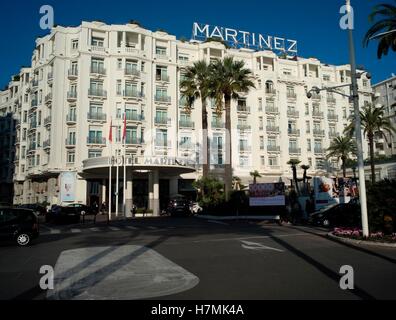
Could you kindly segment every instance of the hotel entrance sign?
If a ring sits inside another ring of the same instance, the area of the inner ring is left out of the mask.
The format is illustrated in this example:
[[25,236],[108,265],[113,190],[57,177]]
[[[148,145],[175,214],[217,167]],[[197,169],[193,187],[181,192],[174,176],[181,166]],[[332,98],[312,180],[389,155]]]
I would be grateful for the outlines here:
[[228,43],[231,47],[242,48],[249,48],[257,50],[270,50],[289,54],[293,55],[297,55],[297,41],[280,37],[265,35],[243,31],[200,23],[195,22],[193,26],[193,40],[205,41],[209,38],[216,38]]

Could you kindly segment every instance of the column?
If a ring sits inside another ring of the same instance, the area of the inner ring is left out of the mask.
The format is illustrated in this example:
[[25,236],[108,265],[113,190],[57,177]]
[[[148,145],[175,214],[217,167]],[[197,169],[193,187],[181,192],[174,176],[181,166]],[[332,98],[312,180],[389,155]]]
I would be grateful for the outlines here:
[[153,210],[153,214],[154,216],[158,216],[160,215],[160,211],[159,190],[159,170],[155,170],[149,173],[149,209]]
[[123,191],[126,192],[126,217],[128,218],[132,218],[132,212],[131,212],[133,205],[133,182],[132,171],[127,177],[126,190]]
[[178,181],[179,183],[178,177],[175,177],[170,179],[170,196],[173,196],[179,193],[179,188]]

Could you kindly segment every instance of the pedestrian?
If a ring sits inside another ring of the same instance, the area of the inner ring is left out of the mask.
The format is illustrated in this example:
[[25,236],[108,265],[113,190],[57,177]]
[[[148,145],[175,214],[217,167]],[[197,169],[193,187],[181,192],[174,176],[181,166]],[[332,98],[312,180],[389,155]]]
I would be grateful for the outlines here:
[[101,206],[101,212],[102,216],[104,214],[106,214],[107,206],[106,202],[104,201]]

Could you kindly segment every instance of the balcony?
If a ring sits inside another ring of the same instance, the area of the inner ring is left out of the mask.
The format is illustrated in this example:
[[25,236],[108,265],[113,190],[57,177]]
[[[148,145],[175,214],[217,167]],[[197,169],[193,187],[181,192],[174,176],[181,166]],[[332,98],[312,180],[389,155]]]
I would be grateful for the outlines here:
[[281,151],[280,146],[270,145],[267,146],[267,151],[270,152],[279,152]]
[[271,107],[267,106],[265,109],[266,113],[269,114],[279,114],[279,109],[275,107]]
[[29,126],[29,130],[33,130],[37,129],[37,122],[35,121],[33,122],[31,122]]
[[127,113],[126,116],[126,121],[129,122],[141,122],[145,120],[144,116],[140,114],[136,113]]
[[89,121],[93,121],[106,122],[106,114],[99,112],[91,112],[87,113],[87,120]]
[[143,93],[136,90],[124,90],[123,93],[123,97],[126,99],[139,99],[144,98],[144,94]]
[[47,76],[47,80],[49,84],[50,83],[53,81],[53,72],[49,72]]
[[36,99],[34,100],[32,100],[31,103],[31,108],[36,108],[38,105],[38,100]]
[[37,88],[39,84],[39,81],[37,80],[32,80],[31,83],[32,88]]
[[43,146],[44,150],[49,149],[51,146],[51,141],[49,140],[47,140],[43,142]]
[[271,88],[266,88],[265,93],[267,94],[265,95],[271,96],[276,95],[277,91],[275,89]]
[[71,80],[76,80],[78,77],[78,69],[69,69],[68,72],[68,79]]
[[297,98],[297,94],[293,92],[287,92],[287,98],[289,99],[296,100]]
[[314,129],[313,131],[313,135],[319,137],[324,137],[325,135],[325,131],[323,130],[318,129]]
[[127,144],[125,145],[140,145],[144,143],[143,139],[139,139],[138,137],[126,137],[125,143]]
[[96,145],[106,145],[106,139],[101,137],[97,137],[93,136],[94,137],[88,137],[87,140],[87,144]]
[[267,126],[266,129],[267,132],[270,133],[280,133],[280,131],[279,127],[273,126]]
[[169,61],[170,59],[170,57],[166,54],[162,54],[159,53],[155,54],[155,59],[161,60],[165,60]]
[[171,103],[171,97],[169,96],[159,95],[155,95],[155,102],[164,103]]
[[240,145],[239,148],[239,152],[251,152],[252,149],[251,146],[244,145]]
[[48,104],[52,102],[53,97],[52,93],[50,93],[46,95],[45,98],[45,103]]
[[75,91],[69,91],[67,94],[67,101],[70,102],[75,102],[77,99],[77,92]]
[[251,125],[243,124],[238,124],[237,127],[238,130],[242,131],[246,131],[251,130]]
[[170,119],[162,117],[155,117],[155,124],[158,125],[166,125],[166,126],[170,125],[171,121]]
[[74,138],[67,138],[65,141],[65,146],[68,148],[77,146],[76,145],[76,139]]
[[30,143],[28,149],[27,147],[27,151],[28,153],[33,152],[37,150],[37,146],[35,142],[34,143]]
[[301,153],[301,148],[289,148],[289,154],[296,155],[300,155]]
[[160,74],[162,75],[156,75],[156,81],[161,82],[168,82],[170,81],[170,77],[169,76],[165,74]]
[[316,100],[319,101],[323,98],[322,97],[321,95],[314,92],[313,91],[311,98],[312,100]]
[[327,119],[328,117],[328,121],[333,121],[337,122],[339,118],[339,116],[334,114],[328,114]]
[[95,46],[91,45],[90,50],[96,52],[104,53],[106,52],[106,48],[102,46]]
[[66,123],[69,124],[75,124],[76,122],[76,114],[68,114],[66,118]]
[[338,133],[336,132],[330,132],[329,135],[329,139],[333,140],[334,139],[338,137]]
[[313,111],[312,116],[314,118],[318,118],[323,119],[324,117],[324,113],[322,112],[317,111]]
[[155,147],[158,148],[171,148],[171,141],[164,140],[160,139],[156,139],[155,142]]
[[325,154],[326,151],[322,148],[315,148],[314,151],[315,155],[321,155]]
[[192,150],[193,148],[193,144],[190,142],[180,142],[179,145],[179,149],[182,150],[186,151],[188,150]]
[[211,122],[211,127],[214,129],[224,129],[225,127],[225,123],[222,121],[216,120]]
[[239,105],[237,107],[237,112],[242,113],[249,113],[251,112],[251,108],[249,106],[245,106]]
[[44,121],[44,126],[48,126],[51,125],[52,119],[52,118],[53,117],[49,116],[45,118]]
[[124,75],[129,77],[138,78],[141,76],[141,72],[136,68],[125,68],[124,71]]
[[106,74],[106,69],[104,67],[100,66],[91,66],[90,71],[90,72],[92,75],[105,76]]
[[101,99],[107,98],[107,91],[103,90],[104,89],[90,88],[88,91],[88,96],[90,97],[99,98],[103,98]]
[[298,118],[299,116],[299,111],[292,110],[288,110],[287,112],[287,116],[293,118]]
[[300,130],[298,129],[288,129],[288,135],[295,136],[300,136]]
[[180,120],[179,123],[179,128],[183,128],[194,129],[195,127],[195,123],[191,121],[187,120]]
[[336,98],[332,97],[327,97],[327,103],[331,104],[335,104],[336,102]]

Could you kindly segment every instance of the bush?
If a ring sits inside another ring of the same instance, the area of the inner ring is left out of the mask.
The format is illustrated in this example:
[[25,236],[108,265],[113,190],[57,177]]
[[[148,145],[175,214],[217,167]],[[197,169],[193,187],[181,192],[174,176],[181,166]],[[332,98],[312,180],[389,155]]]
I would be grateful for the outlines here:
[[369,218],[370,231],[375,232],[383,232],[388,235],[393,233],[394,230],[396,230],[395,226],[396,218],[396,180],[383,180],[373,185],[369,186],[368,190],[367,195]]
[[219,180],[213,177],[209,177],[207,178],[203,178],[194,182],[193,187],[197,190],[198,194],[198,202],[201,207],[206,211],[211,211],[215,209],[223,204],[225,200],[223,183]]

